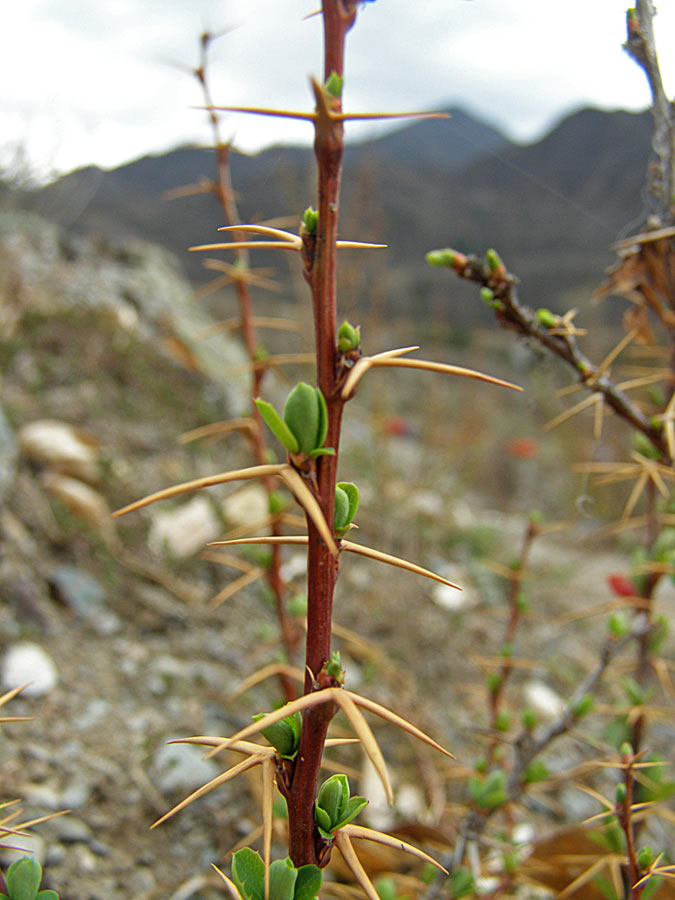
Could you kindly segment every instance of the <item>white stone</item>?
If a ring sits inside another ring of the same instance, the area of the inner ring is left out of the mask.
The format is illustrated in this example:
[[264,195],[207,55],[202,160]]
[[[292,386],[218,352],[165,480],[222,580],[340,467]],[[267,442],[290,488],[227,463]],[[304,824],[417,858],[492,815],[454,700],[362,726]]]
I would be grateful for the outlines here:
[[438,606],[452,612],[458,612],[475,607],[479,603],[479,599],[474,590],[466,582],[465,573],[456,566],[445,565],[439,572],[446,579],[459,586],[462,590],[440,583],[436,583],[431,590],[431,598]]
[[55,420],[38,420],[23,427],[19,432],[19,444],[24,455],[30,460],[90,483],[95,483],[101,478],[96,444],[82,432],[67,423]]
[[280,574],[284,582],[288,584],[296,578],[304,576],[307,570],[307,557],[306,552],[296,553],[290,556],[281,566]]
[[269,504],[267,492],[262,485],[253,483],[246,485],[228,496],[223,502],[222,508],[224,516],[229,527],[236,528],[251,526],[258,522],[265,522],[269,514]]
[[148,538],[148,545],[155,554],[165,552],[174,557],[187,557],[204,548],[207,543],[216,539],[222,532],[222,526],[209,500],[203,496],[196,496],[179,507],[172,510],[154,510],[152,514],[152,522]]
[[157,750],[153,757],[152,768],[152,775],[156,778],[159,789],[163,792],[184,791],[193,791],[210,781],[220,773],[221,769],[212,759],[203,759],[203,748],[181,744],[167,744]]
[[55,666],[50,656],[37,644],[27,642],[14,645],[8,650],[4,658],[2,668],[2,683],[6,689],[11,690],[27,684],[21,696],[32,697],[40,697],[49,693],[56,686],[58,679],[58,674]]
[[86,522],[93,527],[104,531],[105,536],[112,534],[113,524],[110,507],[104,497],[96,490],[77,478],[72,477],[54,472],[45,472],[40,480],[47,492],[64,504],[72,514]]
[[525,705],[531,707],[544,718],[551,720],[556,718],[562,713],[565,708],[565,702],[556,692],[542,681],[534,680],[530,680],[523,686],[523,696]]

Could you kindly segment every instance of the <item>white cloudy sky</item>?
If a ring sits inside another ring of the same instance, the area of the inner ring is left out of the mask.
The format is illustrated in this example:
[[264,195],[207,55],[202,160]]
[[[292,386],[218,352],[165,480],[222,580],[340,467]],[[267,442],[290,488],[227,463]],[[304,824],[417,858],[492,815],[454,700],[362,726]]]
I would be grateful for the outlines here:
[[[177,144],[207,139],[204,116],[193,108],[202,101],[195,80],[184,72],[197,64],[197,36],[204,30],[233,29],[214,46],[212,80],[215,100],[224,104],[279,105],[309,109],[308,75],[321,74],[320,18],[301,19],[316,8],[319,0],[18,0],[5,11],[0,42],[0,148],[23,147],[39,171],[66,171],[92,162],[107,168],[149,152],[160,152]],[[590,0],[582,5],[560,0],[378,0],[364,5],[348,41],[346,105],[355,110],[427,109],[460,103],[502,128],[512,138],[531,141],[564,114],[587,103],[607,108],[642,109],[650,103],[646,79],[622,51],[626,0]],[[225,130],[244,151],[283,140],[310,140],[306,125],[240,116],[227,118]],[[660,0],[656,25],[667,91],[675,93],[675,61],[665,48],[675,36],[675,1]],[[352,126],[351,137],[363,135],[364,125]]]

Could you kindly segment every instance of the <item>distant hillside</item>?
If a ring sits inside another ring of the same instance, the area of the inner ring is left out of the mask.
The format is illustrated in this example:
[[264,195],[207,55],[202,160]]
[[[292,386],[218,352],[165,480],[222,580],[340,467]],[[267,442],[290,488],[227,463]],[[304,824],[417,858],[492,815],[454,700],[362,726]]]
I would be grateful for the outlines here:
[[[446,303],[452,284],[424,264],[424,252],[433,247],[449,245],[473,252],[495,245],[521,279],[524,298],[553,305],[552,298],[580,289],[591,289],[612,257],[607,248],[628,226],[644,217],[640,196],[650,150],[651,115],[584,109],[564,119],[544,139],[527,146],[515,146],[495,129],[456,109],[448,120],[418,121],[376,140],[350,146],[346,152],[341,233],[345,237],[386,242],[391,250],[354,261],[355,254],[344,254],[343,303],[349,309],[350,296],[372,294],[375,301],[399,310],[427,310]],[[40,212],[74,230],[113,236],[130,234],[160,243],[179,255],[193,281],[206,277],[199,256],[185,252],[190,243],[214,242],[223,217],[213,198],[204,194],[167,202],[161,198],[166,191],[212,177],[214,156],[210,150],[187,147],[160,156],[146,157],[108,172],[92,167],[73,172],[35,194],[31,202]],[[243,218],[253,220],[299,215],[314,199],[314,166],[310,149],[276,146],[253,156],[232,154],[233,177]],[[452,314],[473,319],[474,305],[463,305]],[[279,264],[268,256],[254,259],[259,265]],[[452,285],[452,295],[464,296],[462,286]]]

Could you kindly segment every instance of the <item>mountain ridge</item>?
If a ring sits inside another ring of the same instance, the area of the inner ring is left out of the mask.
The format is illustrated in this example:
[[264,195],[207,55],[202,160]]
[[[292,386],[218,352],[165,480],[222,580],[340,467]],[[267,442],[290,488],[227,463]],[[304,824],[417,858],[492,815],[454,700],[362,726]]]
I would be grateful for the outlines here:
[[[423,254],[431,247],[449,245],[476,253],[494,245],[533,294],[561,295],[591,287],[611,260],[607,249],[629,223],[643,215],[641,195],[651,144],[651,114],[583,108],[565,117],[538,141],[523,145],[512,142],[499,131],[460,109],[452,110],[452,118],[415,122],[377,138],[348,145],[346,150],[341,231],[344,237],[385,242],[393,249],[386,262],[360,262],[358,270],[348,270],[347,285],[353,290],[365,290],[376,280],[392,309],[408,312],[414,299],[416,308],[434,309],[448,291],[448,283],[426,267]],[[161,200],[166,191],[210,179],[214,170],[213,151],[189,146],[142,158],[108,171],[86,166],[33,193],[29,202],[34,209],[75,231],[99,232],[105,236],[132,235],[156,242],[177,253],[194,283],[206,280],[199,258],[186,252],[189,243],[214,242],[223,216],[215,200],[204,193],[168,203]],[[244,220],[255,221],[294,213],[298,217],[314,196],[314,167],[311,148],[277,145],[250,156],[231,153],[232,176]]]

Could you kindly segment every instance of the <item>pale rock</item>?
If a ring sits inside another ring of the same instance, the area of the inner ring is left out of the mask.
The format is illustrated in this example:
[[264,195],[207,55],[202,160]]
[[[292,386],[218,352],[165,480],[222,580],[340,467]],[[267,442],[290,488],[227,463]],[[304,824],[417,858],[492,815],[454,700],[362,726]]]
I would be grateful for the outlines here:
[[282,564],[280,572],[281,577],[286,584],[288,584],[297,578],[302,577],[306,574],[307,568],[307,556],[306,551],[301,553],[294,553]]
[[429,491],[417,491],[409,496],[406,506],[406,514],[414,513],[432,518],[440,516],[444,511],[446,504],[441,494]]
[[267,492],[261,484],[252,483],[245,486],[230,495],[223,501],[222,510],[228,526],[235,529],[265,522],[269,515],[269,502]]
[[361,818],[372,828],[385,832],[394,824],[395,816],[392,808],[389,804],[380,778],[369,758],[364,756],[359,787],[359,794],[367,797],[370,802],[361,814]]
[[444,578],[459,586],[462,590],[440,583],[436,583],[431,590],[431,597],[434,603],[443,609],[453,612],[461,612],[473,608],[479,604],[479,598],[476,592],[465,581],[465,573],[457,567],[446,564],[438,571]]
[[49,693],[55,686],[58,680],[58,674],[55,666],[51,658],[39,645],[28,642],[13,645],[5,655],[2,666],[2,683],[6,689],[11,690],[26,684],[28,685],[21,694],[26,697],[42,697]]
[[187,792],[195,790],[216,777],[222,770],[212,759],[203,759],[203,749],[195,746],[176,744],[167,744],[156,751],[152,759],[151,773],[157,783],[159,790],[164,793]]
[[54,472],[45,472],[41,478],[41,482],[46,491],[53,497],[62,502],[72,514],[94,528],[102,531],[105,537],[110,537],[113,533],[113,521],[111,517],[111,511],[104,497],[97,491],[79,479]]
[[72,566],[63,565],[55,568],[49,575],[49,582],[60,600],[69,608],[74,615],[88,623],[94,631],[103,636],[113,635],[122,629],[122,622],[114,613],[107,609],[105,591],[99,582],[86,572]]
[[12,430],[7,420],[1,407],[0,408],[0,505],[3,502],[5,497],[10,489],[13,482],[16,471],[16,463],[18,455],[18,450],[17,443]]
[[20,429],[18,436],[21,450],[25,457],[34,462],[89,483],[97,483],[100,478],[100,470],[96,443],[81,431],[65,422],[45,419],[33,422]]
[[530,707],[543,718],[550,720],[557,718],[565,708],[565,702],[556,692],[542,681],[534,680],[530,680],[523,686],[523,697],[525,705]]
[[21,858],[21,855],[34,857],[42,866],[45,863],[48,850],[46,841],[41,836],[34,832],[30,833],[23,833],[12,841],[13,845],[23,852],[20,854],[8,848],[0,847],[0,862],[3,867],[7,867],[17,860]]
[[204,548],[207,543],[216,539],[222,533],[222,526],[209,500],[203,496],[197,496],[173,510],[154,510],[152,516],[152,522],[148,538],[148,545],[154,553],[166,552],[171,556],[180,558],[189,556]]

